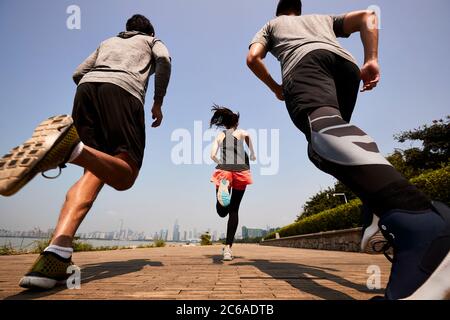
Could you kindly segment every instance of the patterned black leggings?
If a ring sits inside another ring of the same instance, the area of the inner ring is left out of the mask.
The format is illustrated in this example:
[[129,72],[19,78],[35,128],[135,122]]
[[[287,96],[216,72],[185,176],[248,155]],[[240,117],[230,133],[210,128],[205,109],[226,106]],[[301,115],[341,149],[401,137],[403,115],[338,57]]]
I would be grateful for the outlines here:
[[308,141],[308,155],[311,161],[321,170],[333,176],[345,184],[367,205],[379,216],[390,210],[399,209],[417,211],[429,209],[431,205],[427,197],[413,185],[408,182],[380,153],[374,140],[360,129],[344,120],[339,110],[333,107],[320,107],[303,114],[295,123],[306,136]]

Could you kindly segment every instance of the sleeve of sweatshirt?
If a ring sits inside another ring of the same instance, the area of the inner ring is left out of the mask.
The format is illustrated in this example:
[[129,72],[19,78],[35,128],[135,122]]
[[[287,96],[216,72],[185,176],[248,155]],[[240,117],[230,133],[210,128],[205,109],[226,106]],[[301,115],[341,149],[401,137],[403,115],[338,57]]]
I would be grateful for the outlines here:
[[85,74],[89,72],[95,65],[95,63],[97,59],[99,49],[97,48],[94,52],[79,65],[76,69],[72,77],[76,85],[77,84],[78,86],[78,84]]
[[169,83],[171,72],[171,58],[168,50],[166,46],[159,40],[154,42],[152,50],[153,57],[155,61],[155,81],[154,100],[161,100],[165,96],[167,88]]

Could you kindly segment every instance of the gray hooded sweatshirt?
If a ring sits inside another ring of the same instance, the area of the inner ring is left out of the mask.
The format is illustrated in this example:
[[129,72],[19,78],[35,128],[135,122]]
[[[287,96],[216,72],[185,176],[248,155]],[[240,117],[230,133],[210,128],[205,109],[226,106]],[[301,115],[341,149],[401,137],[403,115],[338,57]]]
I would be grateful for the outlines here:
[[77,68],[73,75],[73,79],[77,85],[87,82],[102,82],[111,83],[121,87],[137,98],[144,104],[146,92],[150,75],[155,74],[155,83],[154,100],[160,100],[165,96],[170,77],[171,69],[171,59],[167,48],[159,39],[136,31],[121,32],[118,36],[103,41],[97,49],[81,64]]

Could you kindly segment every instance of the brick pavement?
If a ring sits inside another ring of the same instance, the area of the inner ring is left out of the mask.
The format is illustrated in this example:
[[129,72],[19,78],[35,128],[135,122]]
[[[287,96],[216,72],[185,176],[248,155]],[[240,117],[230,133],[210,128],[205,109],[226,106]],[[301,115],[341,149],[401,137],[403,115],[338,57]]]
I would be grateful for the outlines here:
[[235,259],[230,262],[221,262],[221,246],[194,247],[188,246],[74,253],[74,262],[81,268],[82,276],[81,290],[70,290],[62,286],[47,292],[34,292],[20,288],[17,284],[20,278],[37,256],[35,255],[0,256],[0,299],[315,299],[367,299],[382,292],[367,289],[366,282],[369,276],[366,272],[369,265],[378,265],[381,269],[381,283],[383,288],[386,284],[390,265],[383,256],[331,251],[326,251],[236,244],[234,248]]

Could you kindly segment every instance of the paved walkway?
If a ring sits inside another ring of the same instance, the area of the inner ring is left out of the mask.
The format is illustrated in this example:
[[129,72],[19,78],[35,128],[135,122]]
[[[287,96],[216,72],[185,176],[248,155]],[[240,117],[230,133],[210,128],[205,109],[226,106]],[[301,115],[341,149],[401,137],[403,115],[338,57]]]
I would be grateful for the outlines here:
[[17,284],[20,278],[37,256],[35,255],[0,256],[0,299],[367,299],[382,292],[367,289],[366,282],[369,276],[367,269],[369,265],[378,265],[381,269],[381,284],[384,289],[389,272],[390,265],[383,256],[329,251],[323,251],[249,245],[234,245],[235,260],[228,262],[221,262],[221,246],[195,247],[173,247],[75,253],[74,262],[82,269],[82,280],[81,289],[70,290],[63,286],[47,292],[34,292],[20,288]]

